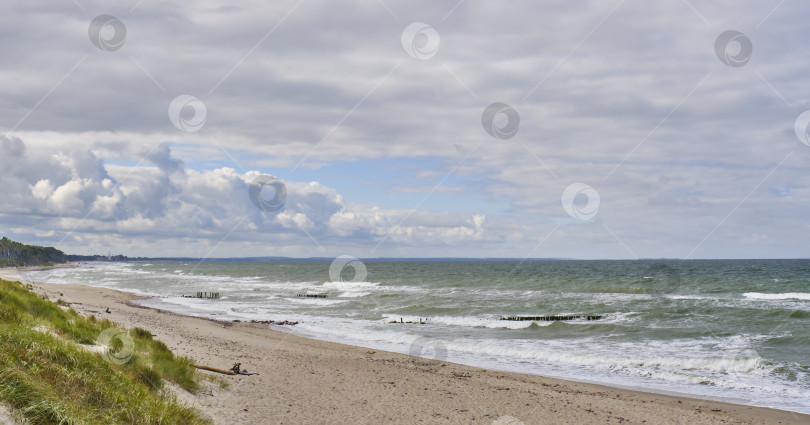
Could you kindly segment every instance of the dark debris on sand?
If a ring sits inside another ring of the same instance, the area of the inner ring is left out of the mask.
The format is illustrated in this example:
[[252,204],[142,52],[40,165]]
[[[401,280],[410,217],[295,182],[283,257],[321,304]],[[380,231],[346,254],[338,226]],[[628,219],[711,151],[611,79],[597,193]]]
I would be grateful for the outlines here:
[[[285,320],[281,321],[267,320],[250,320],[248,323],[247,321],[244,323],[272,324],[270,325],[296,325],[299,323],[296,321],[291,321]],[[233,323],[240,323],[243,321],[236,319],[238,320],[233,320]]]

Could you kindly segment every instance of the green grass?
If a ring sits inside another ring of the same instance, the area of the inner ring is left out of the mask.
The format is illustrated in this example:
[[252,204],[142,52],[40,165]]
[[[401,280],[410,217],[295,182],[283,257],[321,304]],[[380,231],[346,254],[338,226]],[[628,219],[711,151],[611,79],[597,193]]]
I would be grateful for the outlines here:
[[198,386],[190,359],[176,356],[161,342],[154,339],[148,331],[138,328],[110,332],[117,335],[110,339],[108,352],[92,351],[97,339],[105,330],[119,327],[107,320],[99,320],[92,316],[85,318],[74,311],[43,299],[16,282],[0,280],[0,399],[33,424],[206,424],[194,410],[177,402],[171,392],[163,387],[166,380],[190,391],[196,391]]

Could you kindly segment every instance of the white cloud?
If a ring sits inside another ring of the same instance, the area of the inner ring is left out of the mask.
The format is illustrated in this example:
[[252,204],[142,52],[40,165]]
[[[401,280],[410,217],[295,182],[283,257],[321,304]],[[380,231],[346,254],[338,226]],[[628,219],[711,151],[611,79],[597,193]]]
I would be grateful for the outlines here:
[[[54,152],[42,149],[23,149],[16,171],[2,175],[3,180],[31,181],[22,191],[9,195],[19,199],[30,198],[16,205],[14,211],[19,212],[19,205],[32,205],[28,213],[49,217],[40,222],[57,231],[49,234],[51,240],[83,241],[94,234],[105,233],[122,237],[153,238],[157,245],[143,247],[142,251],[156,250],[163,252],[161,246],[166,238],[199,238],[207,242],[228,236],[229,244],[259,238],[272,243],[265,254],[279,253],[271,247],[273,243],[310,244],[313,240],[336,249],[347,240],[373,243],[373,239],[390,234],[393,241],[407,245],[422,244],[451,245],[480,237],[483,231],[484,216],[449,216],[439,213],[432,214],[391,211],[348,203],[333,189],[316,182],[286,182],[287,197],[284,209],[278,212],[262,211],[250,202],[247,186],[261,173],[252,171],[241,174],[227,167],[202,171],[186,170],[167,145],[159,145],[144,156],[153,166],[105,166],[90,149],[74,148]],[[49,162],[54,181],[39,178],[41,173],[28,165]],[[0,214],[12,213],[7,204]],[[121,152],[144,152],[136,149],[125,149]]]
[[38,181],[32,188],[32,193],[35,198],[39,200],[44,200],[48,199],[53,192],[54,188],[50,181],[46,179]]
[[[5,196],[0,226],[23,235],[56,233],[47,240],[58,242],[75,226],[63,245],[92,252],[94,243],[139,253],[183,254],[190,244],[202,256],[230,231],[227,252],[307,254],[346,247],[369,251],[385,238],[376,252],[407,255],[548,256],[591,257],[684,256],[702,243],[695,256],[810,256],[801,234],[808,230],[804,217],[810,202],[804,176],[810,162],[810,151],[793,136],[793,121],[810,106],[803,41],[810,35],[804,20],[810,6],[799,2],[742,6],[730,0],[695,5],[662,0],[639,2],[476,3],[450,4],[429,1],[388,2],[394,17],[380,3],[355,0],[303,4],[287,17],[297,0],[239,5],[210,0],[193,5],[175,1],[129,6],[83,0],[82,5],[33,2],[4,4],[0,22],[16,42],[1,46],[0,76],[11,83],[0,98],[2,125],[10,133],[0,140],[0,178]],[[263,213],[250,203],[245,190],[259,172],[324,169],[345,163],[411,160],[412,178],[375,177],[374,170],[353,169],[355,179],[385,185],[388,195],[372,201],[351,199],[358,191],[345,181],[289,181],[286,209],[278,214]],[[577,181],[597,188],[603,201],[593,223],[571,222],[559,204],[562,190]],[[99,12],[117,15],[129,28],[124,46],[116,52],[101,52],[88,41],[87,24]],[[437,55],[425,61],[408,57],[400,43],[401,30],[414,21],[430,23],[442,37]],[[740,68],[725,67],[714,55],[715,37],[729,28],[743,31],[755,45],[751,62]],[[167,116],[169,102],[180,94],[194,95],[207,105],[207,121],[198,133],[178,132]],[[495,140],[482,130],[481,111],[496,100],[514,106],[522,120],[515,138]]]

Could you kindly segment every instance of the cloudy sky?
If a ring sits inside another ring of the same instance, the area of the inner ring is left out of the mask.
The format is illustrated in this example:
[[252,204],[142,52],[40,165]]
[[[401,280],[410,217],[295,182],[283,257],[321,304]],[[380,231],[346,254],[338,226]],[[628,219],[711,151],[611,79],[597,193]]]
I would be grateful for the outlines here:
[[121,253],[132,256],[333,256],[380,257],[753,258],[810,257],[810,152],[805,111],[810,110],[810,3],[794,0],[740,1],[660,0],[563,1],[403,0],[282,0],[270,2],[60,1],[3,2],[0,9],[2,95],[0,99],[0,233],[18,241],[55,246],[71,253]]

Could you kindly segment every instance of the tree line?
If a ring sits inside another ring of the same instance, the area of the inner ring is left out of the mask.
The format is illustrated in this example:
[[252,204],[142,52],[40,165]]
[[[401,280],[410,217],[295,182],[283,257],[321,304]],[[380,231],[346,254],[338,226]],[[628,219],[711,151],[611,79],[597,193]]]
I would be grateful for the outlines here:
[[112,257],[98,255],[86,256],[65,254],[64,252],[53,247],[47,247],[23,244],[4,237],[0,241],[0,267],[43,266],[64,263],[71,261],[85,261],[124,260],[127,258],[119,255]]

